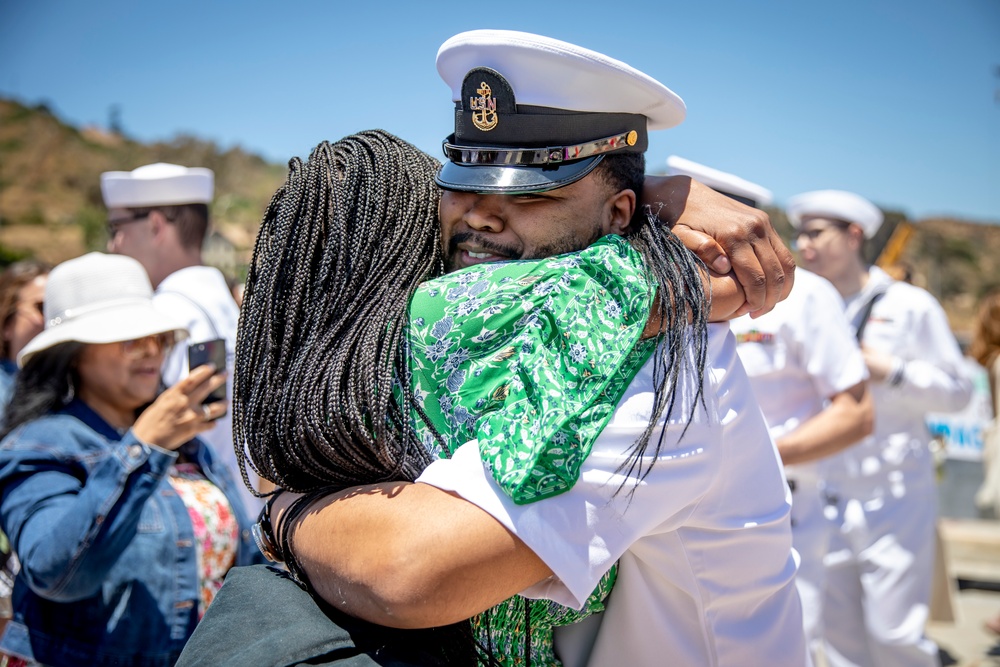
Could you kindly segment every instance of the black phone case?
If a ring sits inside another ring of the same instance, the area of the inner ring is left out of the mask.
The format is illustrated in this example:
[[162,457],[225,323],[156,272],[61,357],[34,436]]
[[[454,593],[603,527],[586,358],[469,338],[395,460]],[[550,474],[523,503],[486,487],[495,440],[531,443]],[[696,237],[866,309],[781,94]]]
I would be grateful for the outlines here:
[[[193,370],[199,366],[211,363],[220,371],[226,370],[226,353],[225,340],[221,338],[204,342],[191,344],[188,348],[188,354],[189,370]],[[211,392],[202,402],[206,404],[226,400],[226,385],[224,384]]]

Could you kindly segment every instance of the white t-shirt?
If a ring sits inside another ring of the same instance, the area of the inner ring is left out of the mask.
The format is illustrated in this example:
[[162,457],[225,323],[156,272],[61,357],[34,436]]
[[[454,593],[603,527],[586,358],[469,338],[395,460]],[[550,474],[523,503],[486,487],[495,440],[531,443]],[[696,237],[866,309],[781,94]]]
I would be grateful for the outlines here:
[[[167,276],[155,290],[154,303],[187,326],[190,334],[189,338],[176,346],[165,360],[163,368],[163,381],[166,386],[172,386],[188,374],[187,348],[192,344],[219,338],[226,340],[227,394],[230,407],[225,416],[219,419],[214,427],[198,436],[211,446],[215,458],[226,466],[231,472],[249,518],[255,518],[263,503],[246,489],[239,470],[233,443],[231,407],[237,326],[239,311],[222,273],[213,267],[195,266],[182,269]],[[259,479],[251,473],[251,480],[255,485]]]
[[641,482],[617,472],[635,439],[646,426],[653,407],[653,363],[651,359],[636,376],[582,467],[580,480],[565,494],[526,505],[516,505],[500,490],[482,464],[475,441],[461,446],[452,459],[433,462],[418,480],[455,493],[484,509],[525,542],[552,570],[555,575],[523,592],[530,597],[547,598],[578,609],[616,559],[620,570],[587,665],[670,665],[698,667],[758,664],[799,667],[808,664],[799,601],[794,585],[796,567],[789,522],[790,498],[781,467],[727,325],[710,325],[704,401],[688,419],[699,381],[691,367],[681,375],[677,404],[666,418],[666,437],[650,473]]
[[[746,315],[731,321],[731,327],[738,342],[737,351],[750,379],[751,385],[764,414],[771,436],[777,440],[821,412],[829,398],[867,379],[868,374],[864,359],[844,312],[841,296],[827,280],[800,268],[796,270],[794,286],[788,297],[768,313],[756,319]],[[817,477],[822,463],[817,461],[789,467],[789,477],[805,476]]]

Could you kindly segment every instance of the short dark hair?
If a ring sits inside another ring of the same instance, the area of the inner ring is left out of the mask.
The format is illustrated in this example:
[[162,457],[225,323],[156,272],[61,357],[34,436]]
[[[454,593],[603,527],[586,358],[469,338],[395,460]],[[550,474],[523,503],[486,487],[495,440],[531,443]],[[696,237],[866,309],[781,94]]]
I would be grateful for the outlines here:
[[637,200],[641,198],[645,175],[645,153],[619,153],[606,155],[593,172],[597,174],[616,192],[626,189],[632,189],[636,194]]
[[180,242],[185,249],[201,249],[208,229],[209,217],[208,205],[203,203],[162,206],[128,208],[136,216],[147,215],[153,211],[158,211],[172,224],[177,228]]

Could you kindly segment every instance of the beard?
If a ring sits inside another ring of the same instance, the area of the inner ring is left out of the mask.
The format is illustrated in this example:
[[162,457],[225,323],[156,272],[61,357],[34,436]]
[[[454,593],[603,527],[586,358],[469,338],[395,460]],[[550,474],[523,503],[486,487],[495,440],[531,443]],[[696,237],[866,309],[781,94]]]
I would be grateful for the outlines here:
[[487,235],[474,232],[460,232],[449,238],[445,262],[445,272],[451,272],[460,268],[457,258],[460,251],[459,244],[468,242],[487,252],[502,257],[506,260],[539,259],[581,250],[587,247],[605,235],[600,224],[596,222],[588,232],[582,235],[577,231],[566,231],[533,247],[524,247],[520,249],[496,242]]

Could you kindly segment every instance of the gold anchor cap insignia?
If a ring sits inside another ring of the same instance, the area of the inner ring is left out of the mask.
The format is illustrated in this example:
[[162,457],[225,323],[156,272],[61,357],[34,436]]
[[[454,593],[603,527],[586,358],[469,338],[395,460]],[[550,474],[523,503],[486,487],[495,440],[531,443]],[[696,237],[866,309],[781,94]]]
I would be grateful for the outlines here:
[[492,97],[492,92],[490,86],[485,82],[481,82],[480,86],[476,91],[479,97],[470,97],[470,108],[472,111],[472,120],[475,127],[482,131],[489,131],[495,128],[498,123],[498,116],[496,112],[496,99]]

